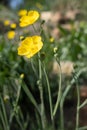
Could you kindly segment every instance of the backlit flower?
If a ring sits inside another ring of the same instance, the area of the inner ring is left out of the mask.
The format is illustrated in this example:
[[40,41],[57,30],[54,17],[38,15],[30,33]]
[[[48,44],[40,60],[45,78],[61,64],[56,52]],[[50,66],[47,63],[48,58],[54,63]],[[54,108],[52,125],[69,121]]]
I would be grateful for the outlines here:
[[25,27],[34,23],[35,21],[36,23],[36,21],[39,17],[39,13],[36,11],[28,11],[28,13],[20,18],[20,21],[19,26],[21,27]]
[[23,80],[24,76],[23,72],[20,76],[21,80],[22,78]]
[[54,53],[56,53],[58,49],[59,48],[55,47],[53,49]]
[[4,98],[4,100],[5,102],[9,100],[10,99],[9,95],[5,95]]
[[27,14],[27,10],[23,9],[19,11],[18,14],[20,16],[26,15]]
[[18,55],[25,56],[28,58],[32,57],[34,55],[38,52],[39,52],[43,45],[43,43],[40,36],[33,36],[31,37],[27,37],[21,42],[19,47],[18,48]]
[[7,35],[8,39],[14,39],[15,35],[15,32],[13,31],[8,31]]

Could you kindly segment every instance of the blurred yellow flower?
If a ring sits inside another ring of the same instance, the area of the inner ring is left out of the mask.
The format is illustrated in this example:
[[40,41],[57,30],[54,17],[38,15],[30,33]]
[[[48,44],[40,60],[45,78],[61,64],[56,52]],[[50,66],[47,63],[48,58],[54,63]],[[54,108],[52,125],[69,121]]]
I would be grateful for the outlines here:
[[21,42],[19,47],[18,48],[18,55],[25,56],[28,58],[32,57],[34,55],[38,52],[39,52],[43,45],[43,43],[40,36],[30,36],[32,37],[27,37]]
[[13,23],[9,26],[13,29],[17,28],[16,27],[16,23]]
[[19,27],[20,26],[21,27],[25,27],[34,23],[35,21],[36,23],[36,21],[39,17],[39,13],[36,11],[28,11],[27,15],[22,16],[20,19]]
[[53,41],[54,43],[54,38],[52,36],[50,39],[51,44]]
[[14,39],[15,35],[15,32],[13,31],[8,31],[7,35],[8,39]]
[[6,26],[10,25],[10,21],[9,20],[5,20],[4,22],[4,26]]
[[23,9],[19,11],[18,14],[20,16],[26,15],[27,14],[27,10]]

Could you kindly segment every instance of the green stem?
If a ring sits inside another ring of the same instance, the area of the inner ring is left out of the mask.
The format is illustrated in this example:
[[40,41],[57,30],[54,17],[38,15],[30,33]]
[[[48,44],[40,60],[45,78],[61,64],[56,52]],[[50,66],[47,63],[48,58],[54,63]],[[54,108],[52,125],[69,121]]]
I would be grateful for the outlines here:
[[9,130],[9,126],[7,116],[4,103],[3,102],[2,97],[0,96],[2,108],[3,117],[7,130]]
[[21,91],[21,82],[23,81],[20,81],[20,83],[17,93],[16,104],[17,106],[18,103]]
[[62,89],[61,86],[62,88],[61,83],[61,79],[62,81],[61,74],[61,67],[59,62],[57,58],[57,62],[59,66],[60,71],[59,72],[59,87],[57,96],[57,100],[54,108],[53,115],[54,117],[56,113],[59,105],[62,93]]
[[79,106],[79,110],[80,109],[86,105],[87,105],[87,99]]
[[[61,116],[61,130],[64,130],[64,120],[63,107],[65,99],[69,91],[74,83],[76,82],[75,78],[74,77],[71,81],[70,85],[67,86],[62,96],[61,102],[60,102]],[[81,74],[82,73],[86,71],[87,69],[87,68],[82,68],[84,69],[80,69],[80,70],[76,75],[76,79],[78,79]]]
[[19,99],[21,90],[21,81],[19,81],[20,83],[19,87],[18,85],[17,97],[15,103],[15,107],[14,105],[13,111],[10,117],[10,121],[9,119],[10,125],[15,114],[15,110],[16,111]]
[[61,130],[64,130],[64,119],[63,106],[63,102],[61,102],[60,105],[60,124]]
[[32,26],[35,32],[38,34],[38,31],[34,25],[32,23]]
[[36,70],[34,66],[33,59],[31,57],[30,62],[31,60],[31,65],[36,77],[38,77],[37,74]]
[[79,112],[80,108],[79,110],[80,102],[80,90],[78,84],[76,85],[77,91],[77,107],[76,120],[76,130],[80,129],[79,128]]
[[38,112],[40,116],[40,111],[37,103],[31,92],[27,86],[23,81],[22,83],[22,87],[27,96],[34,106]]
[[4,130],[8,130],[7,129],[4,119],[3,115],[0,109],[0,118],[2,122]]
[[42,80],[42,70],[41,66],[40,53],[38,53],[38,57],[39,67],[39,78],[38,85],[40,93],[41,107],[41,118],[42,126],[43,130],[45,129],[45,117],[44,106],[44,102],[43,93]]
[[25,130],[22,123],[21,122],[18,116],[19,115],[15,115],[17,122],[19,125],[21,129],[21,130]]
[[45,67],[45,64],[44,67],[43,66],[45,76],[47,83],[48,91],[49,99],[50,109],[50,113],[52,122],[53,122],[53,118],[52,109],[53,108],[52,103],[52,98],[51,93],[50,86],[48,78]]

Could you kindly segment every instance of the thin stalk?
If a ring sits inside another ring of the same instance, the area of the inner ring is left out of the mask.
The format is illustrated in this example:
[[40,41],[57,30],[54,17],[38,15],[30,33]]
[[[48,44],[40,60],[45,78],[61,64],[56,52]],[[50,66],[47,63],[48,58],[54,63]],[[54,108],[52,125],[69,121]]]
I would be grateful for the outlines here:
[[50,108],[50,113],[52,122],[53,122],[53,118],[52,109],[53,108],[52,103],[52,98],[51,93],[50,86],[47,74],[45,67],[45,65],[43,65],[44,67],[43,68],[46,80],[48,89],[49,100]]
[[45,129],[45,117],[44,106],[44,102],[43,93],[42,80],[42,70],[41,66],[40,53],[38,53],[38,57],[39,67],[39,78],[38,85],[40,93],[41,107],[41,118],[42,126],[43,130]]
[[21,91],[21,82],[23,81],[20,81],[19,89],[18,89],[16,101],[16,106],[18,103]]
[[64,116],[63,107],[63,103],[64,102],[60,103],[60,126],[61,130],[64,130]]
[[87,99],[79,106],[79,110],[80,109],[86,105],[87,105]]
[[34,66],[34,64],[32,58],[29,60],[31,61],[31,65],[36,77],[38,77],[37,74],[36,70]]
[[32,26],[35,32],[38,34],[38,31],[34,25],[32,23]]
[[38,112],[40,116],[40,111],[37,103],[31,92],[27,86],[23,81],[22,83],[22,87],[27,96],[34,106]]
[[4,130],[8,130],[7,129],[4,119],[3,115],[0,109],[0,115],[3,126]]
[[[64,118],[63,107],[65,99],[68,93],[72,86],[76,81],[74,77],[71,81],[71,82],[66,88],[62,96],[61,102],[60,102],[61,116],[61,130],[64,130]],[[78,79],[81,74],[82,73],[86,71],[87,71],[87,70],[86,66],[85,68],[81,69],[80,70],[76,75],[76,79]]]
[[21,129],[21,130],[25,130],[25,129],[18,116],[15,115],[17,122],[19,125]]
[[4,119],[7,129],[8,130],[9,130],[9,126],[7,116],[4,103],[3,102],[2,97],[0,96],[2,108],[2,111]]
[[79,128],[79,112],[80,108],[79,110],[80,102],[80,89],[78,85],[78,82],[76,86],[77,90],[77,107],[76,120],[76,130],[80,129]]
[[17,97],[15,103],[15,107],[14,105],[13,111],[10,117],[10,121],[9,119],[10,125],[15,114],[15,111],[17,107],[20,95],[21,89],[21,81],[19,81],[20,83],[17,93]]
[[54,117],[56,113],[59,105],[62,93],[62,88],[61,84],[62,80],[61,71],[61,67],[59,62],[58,59],[56,59],[59,66],[59,87],[57,96],[57,100],[54,108],[53,115]]

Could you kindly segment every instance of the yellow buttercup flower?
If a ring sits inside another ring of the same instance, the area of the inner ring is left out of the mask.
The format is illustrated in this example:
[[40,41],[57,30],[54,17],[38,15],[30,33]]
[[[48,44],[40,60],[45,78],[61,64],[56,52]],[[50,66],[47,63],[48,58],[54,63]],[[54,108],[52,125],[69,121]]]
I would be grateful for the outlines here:
[[27,14],[27,10],[23,9],[19,11],[18,14],[19,16],[23,16]]
[[15,35],[15,32],[13,31],[8,31],[7,35],[8,39],[14,39]]
[[5,20],[4,22],[4,26],[9,26],[10,25],[10,21],[9,20]]
[[22,16],[20,19],[19,27],[20,26],[21,27],[25,27],[34,23],[35,21],[36,23],[36,21],[39,17],[39,13],[36,11],[28,11],[27,15]]
[[30,36],[32,37],[27,37],[21,42],[19,47],[18,48],[18,55],[23,56],[27,56],[25,57],[30,58],[38,52],[39,52],[43,45],[43,43],[40,36]]
[[13,23],[9,26],[13,29],[17,28],[16,27],[16,23]]

